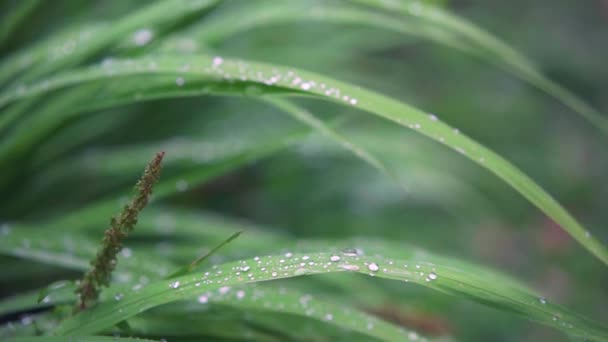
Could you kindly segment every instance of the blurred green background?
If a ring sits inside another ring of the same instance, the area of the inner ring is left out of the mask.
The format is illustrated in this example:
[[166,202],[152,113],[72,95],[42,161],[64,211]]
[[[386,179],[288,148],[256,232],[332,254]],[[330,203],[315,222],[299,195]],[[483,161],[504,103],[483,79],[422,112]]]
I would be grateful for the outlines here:
[[[258,162],[223,175],[206,184],[182,184],[183,191],[162,202],[177,208],[201,208],[248,221],[302,238],[338,239],[354,235],[402,241],[439,253],[483,264],[511,275],[534,288],[546,298],[605,323],[608,316],[608,271],[560,228],[499,179],[429,139],[350,108],[300,98],[299,102],[323,119],[347,116],[346,122],[338,130],[373,152],[393,170],[409,191],[404,194],[393,181],[319,134]],[[540,184],[604,242],[608,242],[608,169],[607,138],[561,103],[502,70],[473,57],[427,41],[367,27],[303,21],[252,28],[206,47],[217,54],[299,67],[374,90],[426,110],[510,160]],[[173,145],[189,139],[209,141],[209,154],[278,134],[301,124],[252,98],[199,97],[138,103],[83,116],[51,135],[19,164],[20,175],[1,191],[0,216],[5,221],[33,221],[54,217],[81,207],[82,203],[128,189],[142,169],[121,168],[120,164],[104,165],[103,155],[146,143],[170,152]],[[544,74],[589,102],[602,113],[608,113],[608,0],[563,0],[511,1],[445,0],[436,3],[488,30],[533,60]],[[386,290],[374,307],[364,306],[383,317],[432,333],[450,333],[465,341],[553,341],[565,338],[556,332],[490,308],[419,287],[365,279]],[[1,43],[3,57],[66,26],[95,21],[109,21],[142,5],[147,1],[46,1],[34,9],[27,21]],[[0,295],[5,296],[74,274],[43,266],[44,272],[32,263],[2,256],[1,270],[31,269],[20,277],[0,277]],[[205,16],[212,18],[243,2],[229,0]],[[179,174],[180,168],[167,168],[168,174]],[[2,12],[16,1],[3,1]],[[286,282],[298,287],[298,279]],[[150,156],[141,156],[142,166]]]

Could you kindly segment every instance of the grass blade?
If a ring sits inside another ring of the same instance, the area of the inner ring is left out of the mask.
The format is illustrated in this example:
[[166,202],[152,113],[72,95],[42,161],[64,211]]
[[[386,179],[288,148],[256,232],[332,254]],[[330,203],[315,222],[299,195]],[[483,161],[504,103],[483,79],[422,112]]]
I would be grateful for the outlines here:
[[525,57],[498,38],[471,23],[436,6],[427,4],[420,1],[411,1],[407,0],[395,1],[369,0],[350,0],[352,1],[388,11],[392,13],[398,13],[408,18],[415,18],[458,34],[464,39],[469,41],[462,44],[469,47],[472,43],[488,55],[486,59],[491,63],[500,65],[518,77],[550,95],[580,115],[604,133],[608,135],[608,119],[592,107],[568,90],[546,77]]
[[210,251],[194,260],[190,264],[183,267],[177,270],[165,278],[169,279],[184,275],[193,271],[204,261],[221,249],[223,247],[231,242],[240,236],[244,231],[238,231],[216,246]]
[[394,173],[377,158],[367,151],[333,129],[317,118],[311,113],[306,110],[283,99],[277,98],[267,98],[265,101],[281,109],[299,121],[315,129],[324,135],[338,143],[338,144],[378,170],[388,178],[392,180],[402,188],[404,192],[409,192]]
[[73,335],[88,334],[103,330],[123,320],[159,305],[204,295],[209,291],[227,286],[314,274],[341,272],[354,272],[372,276],[414,283],[444,292],[466,296],[525,316],[540,323],[553,327],[571,335],[596,340],[605,339],[608,335],[606,329],[595,323],[571,314],[554,304],[539,300],[539,298],[507,283],[498,282],[489,275],[472,273],[449,266],[433,263],[425,263],[415,259],[389,259],[356,255],[348,251],[341,254],[321,252],[313,253],[260,257],[215,266],[207,272],[194,274],[154,283],[136,291],[115,290],[125,294],[120,301],[104,302],[92,309],[66,320],[60,325],[55,333],[61,335]]
[[[14,101],[42,94],[54,89],[91,82],[102,82],[119,77],[129,77],[134,78],[139,75],[157,75],[153,82],[148,80],[151,88],[156,89],[160,83],[166,87],[177,82],[177,91],[160,94],[166,96],[175,96],[186,83],[199,90],[193,93],[185,88],[184,95],[207,93],[242,95],[253,93],[259,96],[277,94],[305,95],[358,108],[414,130],[445,145],[490,171],[506,182],[558,224],[591,253],[608,265],[608,249],[594,237],[552,197],[531,179],[505,159],[441,121],[435,116],[408,105],[365,89],[316,74],[295,69],[259,63],[236,60],[225,60],[220,57],[200,55],[184,58],[166,56],[154,58],[144,58],[137,61],[118,61],[109,66],[96,66],[61,75],[42,84],[33,85],[26,93],[10,92],[0,95],[0,108]],[[147,67],[153,62],[155,67],[152,71]],[[182,69],[184,65],[189,65],[187,72]],[[153,91],[154,96],[160,95]]]

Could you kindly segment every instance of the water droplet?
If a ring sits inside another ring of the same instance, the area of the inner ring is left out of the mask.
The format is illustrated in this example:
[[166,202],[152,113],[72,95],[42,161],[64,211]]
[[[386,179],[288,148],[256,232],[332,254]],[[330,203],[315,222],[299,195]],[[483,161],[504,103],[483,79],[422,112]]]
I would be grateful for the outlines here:
[[223,58],[219,56],[217,56],[213,58],[213,66],[216,67],[221,66],[219,65],[223,64]]
[[124,295],[121,293],[119,293],[115,295],[114,298],[116,301],[120,301],[123,297]]
[[285,253],[285,257],[287,258],[291,258],[293,255],[294,254],[290,252],[286,252],[288,253]]
[[379,269],[379,268],[378,264],[374,263],[370,263],[368,266],[368,269],[373,272],[377,272]]
[[310,257],[306,255],[302,257],[302,260],[308,260]]
[[348,271],[359,271],[360,269],[361,268],[357,265],[351,265],[348,264],[344,265],[340,265],[337,267],[344,269]]
[[309,90],[311,88],[311,84],[307,82],[301,84],[301,89],[305,90]]
[[30,316],[24,316],[26,317],[22,317],[20,321],[22,325],[26,326],[31,324],[34,321],[32,317]]
[[330,255],[330,261],[335,262],[340,261],[341,257],[340,259],[340,256],[336,255],[332,255],[331,257]]
[[343,255],[351,257],[358,256],[359,254],[357,249],[351,248],[347,248],[342,250]]
[[180,281],[176,281],[170,284],[171,289],[172,288],[175,289],[179,288],[180,284]]
[[351,98],[349,102],[351,105],[357,105],[358,101],[357,99],[353,98]]
[[218,290],[220,294],[224,295],[225,294],[229,292],[230,291],[230,287],[229,286],[226,286],[222,287]]
[[137,46],[143,46],[150,42],[153,38],[154,37],[154,33],[149,29],[145,28],[146,29],[141,29],[137,31],[133,34],[133,40]]
[[540,297],[539,300],[540,303],[544,305],[547,303],[546,299],[542,297]]
[[185,79],[183,77],[180,77],[176,78],[176,85],[180,87],[184,85],[185,83]]
[[0,225],[0,235],[6,235],[10,234],[11,230],[11,228],[7,223]]
[[429,114],[429,119],[433,121],[438,121],[437,115],[436,117],[434,114]]
[[236,297],[239,299],[241,299],[245,297],[245,292],[243,290],[239,290],[238,292],[237,290]]
[[126,247],[122,249],[120,253],[123,257],[128,258],[132,256],[132,250]]
[[271,273],[272,277],[276,277],[277,276],[277,272],[273,272]]
[[330,321],[333,320],[333,315],[329,313],[325,315],[324,318],[326,321]]
[[183,179],[176,182],[176,188],[179,192],[183,192],[189,189],[189,185],[187,181]]
[[413,341],[416,341],[418,338],[418,336],[416,332],[409,332],[408,334],[408,338]]
[[209,300],[208,296],[204,295],[202,295],[198,297],[198,302],[202,304],[206,304],[208,301]]
[[428,277],[430,280],[434,280],[437,279],[437,274],[434,272],[430,272],[428,276]]

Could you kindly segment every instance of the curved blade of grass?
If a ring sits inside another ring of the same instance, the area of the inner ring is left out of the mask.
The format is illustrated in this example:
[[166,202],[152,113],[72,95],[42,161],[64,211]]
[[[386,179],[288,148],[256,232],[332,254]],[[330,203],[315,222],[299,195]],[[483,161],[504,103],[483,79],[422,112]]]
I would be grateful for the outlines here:
[[377,256],[373,257],[360,256],[349,251],[342,253],[324,253],[326,252],[259,257],[215,266],[207,272],[194,274],[154,283],[137,290],[113,289],[125,295],[118,301],[104,302],[89,310],[62,322],[55,333],[59,335],[75,335],[88,334],[101,331],[121,321],[159,305],[203,295],[209,291],[228,286],[314,274],[340,272],[354,272],[372,276],[414,283],[454,295],[473,298],[482,303],[488,304],[525,316],[530,319],[555,328],[573,336],[582,337],[594,340],[601,340],[608,337],[606,329],[597,324],[567,312],[559,306],[541,300],[537,297],[521,289],[499,281],[490,275],[473,273],[452,267],[434,263],[427,263],[414,259],[388,259]]
[[[36,64],[20,78],[20,82],[26,82],[45,75],[52,71],[68,66],[76,65],[106,48],[110,45],[121,40],[127,35],[143,27],[153,27],[167,25],[180,20],[189,15],[193,15],[208,8],[217,3],[217,0],[164,0],[149,5],[145,8],[110,25],[105,26],[103,30],[83,41],[77,47],[75,41],[68,41],[69,49],[60,50],[56,56],[45,63]],[[42,45],[48,48],[48,43]]]
[[[274,141],[266,142],[257,145],[253,145],[251,149],[247,149],[216,164],[203,168],[197,167],[190,169],[172,177],[163,177],[155,187],[155,201],[179,192],[178,185],[180,184],[200,185],[218,176],[252,162],[259,160],[290,146],[309,133],[305,131],[300,131],[289,134]],[[121,204],[116,200],[123,197],[119,195],[103,200],[97,202],[75,213],[60,218],[52,223],[53,226],[77,230],[81,228],[81,223],[84,218],[92,216],[97,218],[110,215]]]
[[88,40],[107,29],[107,24],[101,23],[89,23],[85,27],[71,28],[67,29],[50,37],[41,42],[35,43],[24,49],[2,60],[0,64],[0,84],[6,84],[13,78],[20,73],[32,68],[36,65],[42,64],[49,60],[55,60],[63,55],[64,48],[69,52],[72,48],[76,49],[82,45],[86,45]]
[[18,2],[14,2],[14,8],[12,8],[10,12],[2,16],[0,26],[0,48],[4,45],[14,31],[36,8],[41,2],[40,0],[23,0]]
[[[256,290],[251,294],[248,290],[245,296],[245,289],[232,291],[228,287],[223,287],[217,291],[210,291],[198,297],[198,301],[202,303],[213,302],[240,308],[287,313],[310,317],[373,337],[389,340],[401,339],[406,336],[419,336],[415,333],[398,328],[371,316],[350,308],[341,307],[326,301],[316,301],[309,295],[299,295],[291,290],[288,294],[285,290],[264,292]],[[86,239],[79,239],[71,234],[66,236],[57,235],[49,239],[32,239],[26,253],[18,253],[20,257],[30,258],[68,268],[87,269],[86,261],[90,258],[85,254],[93,254],[76,250],[68,251],[60,244],[69,236],[75,243],[93,244]],[[65,303],[71,303],[76,299],[73,293],[74,285],[63,283],[61,288],[46,294],[41,302],[36,300],[39,294],[33,293],[6,300],[0,302],[0,312],[9,312]],[[135,273],[125,278],[135,279],[137,274],[152,275],[143,271],[157,265],[159,270],[167,269],[158,259],[148,255],[142,258],[134,259],[129,250],[128,263],[124,266]],[[14,245],[16,241],[9,240],[0,242],[0,248],[4,252],[8,246]],[[66,254],[71,259],[80,260],[82,265],[77,265],[71,262],[66,262]],[[101,295],[107,301],[111,301],[116,298],[116,294]],[[21,234],[17,233],[13,236],[19,241]],[[135,289],[144,286],[140,284],[131,287]],[[45,258],[37,257],[44,252]]]
[[[608,119],[596,110],[568,90],[544,76],[532,62],[505,43],[475,25],[436,6],[415,1],[349,0],[392,13],[399,13],[409,19],[405,21],[396,19],[392,16],[345,7],[328,6],[322,3],[316,3],[312,6],[293,3],[284,4],[280,6],[271,3],[235,9],[249,14],[244,19],[236,23],[225,19],[236,11],[232,8],[191,30],[190,34],[208,43],[212,43],[226,39],[228,36],[243,32],[261,25],[265,26],[292,22],[296,20],[311,20],[338,23],[362,24],[394,31],[399,33],[421,37],[481,58],[504,69],[550,95],[583,117],[606,134],[608,133]],[[175,51],[177,44],[174,39],[168,38],[162,49]]]
[[192,272],[204,261],[223,247],[231,242],[240,236],[244,231],[239,231],[234,233],[226,239],[212,249],[212,250],[197,258],[189,264],[185,266],[180,268],[166,277],[168,279],[184,275],[188,273]]
[[608,134],[608,119],[584,101],[565,88],[543,75],[534,64],[503,41],[471,23],[436,6],[417,1],[349,0],[354,2],[385,10],[394,13],[398,13],[407,17],[413,17],[461,35],[463,39],[469,40],[464,45],[474,44],[488,54],[486,59],[491,63],[501,65],[507,70],[552,96],[563,104],[579,114],[594,126],[601,130],[604,134]]
[[[211,170],[216,168],[215,174],[220,171],[219,164],[227,163],[231,160],[241,164],[259,159],[277,152],[308,136],[310,131],[293,125],[287,125],[277,119],[270,124],[266,124],[263,129],[253,125],[247,125],[238,129],[239,137],[234,137],[234,128],[230,132],[208,131],[201,128],[200,133],[206,138],[170,139],[145,145],[125,146],[119,150],[109,149],[93,150],[75,158],[64,161],[55,165],[40,166],[44,171],[38,175],[36,180],[26,186],[7,206],[7,211],[22,212],[49,199],[42,194],[53,194],[61,188],[70,185],[59,182],[66,178],[95,178],[101,187],[102,195],[121,186],[126,186],[137,172],[136,163],[147,153],[162,150],[167,152],[167,160],[163,185],[165,189],[162,196],[178,193],[178,185],[190,181],[191,186],[204,182],[208,178],[196,179],[181,179],[179,173],[186,175],[193,172],[203,175],[206,169]],[[13,141],[12,146],[36,146],[39,139],[43,139],[43,135],[33,138],[27,136],[27,128],[25,133]],[[8,148],[6,156],[16,156],[18,152],[27,153],[27,149]],[[41,124],[53,126],[55,125],[40,119]],[[95,191],[93,186],[90,191]],[[239,167],[235,163],[233,167]]]
[[[145,339],[137,338],[119,337],[113,336],[112,337],[106,336],[73,336],[69,338],[69,342],[114,342],[112,341],[121,342],[144,342],[148,341],[153,342],[154,340]],[[27,337],[10,338],[5,342],[64,342],[67,340],[63,337],[51,336],[29,336]]]
[[[268,257],[274,261],[266,264],[265,258],[238,262],[228,273],[224,267],[215,279],[194,277],[194,287],[207,288],[200,284],[211,285],[210,289],[256,281],[328,271],[353,271],[358,267],[361,272],[366,272],[372,275],[392,277],[393,273],[400,275],[397,279],[416,283],[500,309],[518,314],[524,317],[568,332],[578,329],[577,334],[581,336],[595,329],[605,332],[605,328],[552,304],[511,278],[483,267],[452,258],[438,256],[412,246],[369,239],[354,239],[347,242],[311,241],[295,241],[276,235],[260,234],[249,229],[248,239],[242,239],[233,244],[237,251],[260,252],[267,250],[269,244],[300,252],[310,252],[294,258],[292,251],[276,257]],[[65,238],[60,233],[52,237],[29,237],[29,253],[20,255],[26,258],[37,255],[40,250],[49,255],[68,256],[82,261],[82,269],[86,268],[86,261],[94,251],[83,253],[65,247],[62,243]],[[195,227],[190,227],[179,222],[179,226],[191,232],[190,239],[203,239],[207,241],[216,241],[222,233],[229,229],[244,229],[239,226],[213,228],[211,236],[195,229],[201,225],[212,228],[216,222],[207,220],[203,216],[199,216]],[[157,263],[158,256],[140,251],[143,257],[135,260],[125,260],[124,267],[139,273]],[[64,267],[73,268],[74,264],[62,257],[40,260]],[[119,292],[121,297],[132,290],[120,287],[108,290],[107,298],[114,298]],[[21,240],[21,234],[15,231],[17,235],[5,245],[0,244],[4,253]],[[314,251],[327,250],[334,252],[324,254],[324,258],[313,259]],[[391,259],[381,257],[360,259],[358,254],[375,255],[375,251]],[[140,221],[140,234],[150,229],[150,223]],[[379,266],[377,273],[369,269],[369,265],[374,260]],[[146,286],[146,282],[139,283],[131,288],[136,290]],[[188,276],[173,279],[182,283]],[[383,270],[387,267],[393,269],[388,274]],[[359,252],[351,252],[355,246]],[[84,241],[83,245],[93,243]]]
[[[258,286],[251,285],[236,287],[223,287],[208,291],[195,298],[182,314],[188,317],[195,315],[197,310],[207,310],[209,304],[218,305],[242,309],[246,312],[254,311],[287,314],[310,318],[348,330],[358,332],[368,337],[390,341],[403,339],[407,337],[419,337],[418,333],[393,325],[357,309],[344,306],[329,300],[317,298],[309,294],[301,293],[296,290],[283,287],[279,289],[266,286]],[[45,304],[35,304],[33,295],[25,295],[8,302],[0,301],[0,308],[4,309],[16,307],[21,310],[44,306],[73,303],[75,299],[73,292],[75,285],[65,286],[62,291],[54,293],[45,298]],[[208,333],[203,320],[198,328],[190,329],[190,333]],[[170,311],[166,316],[161,314],[160,318],[171,317],[177,312]],[[113,301],[113,298],[104,298],[108,301]],[[137,330],[137,324],[133,327]],[[165,334],[170,332],[164,330]]]
[[317,118],[313,114],[302,108],[290,102],[280,98],[266,98],[265,101],[281,109],[299,121],[315,129],[324,135],[336,142],[345,149],[351,152],[356,156],[369,164],[400,186],[407,193],[407,188],[403,185],[397,176],[378,159],[370,153],[333,129]]
[[[204,293],[197,298],[199,303],[215,303],[250,310],[266,311],[307,317],[338,326],[349,331],[354,331],[366,336],[388,341],[402,340],[407,339],[416,340],[419,336],[416,332],[395,326],[373,316],[352,308],[340,305],[328,299],[318,298],[312,295],[283,287],[279,288],[267,286],[251,286],[224,287]],[[429,339],[420,337],[420,341]]]
[[[364,25],[386,29],[409,35],[423,37],[434,40],[456,49],[468,50],[473,48],[458,40],[450,32],[434,26],[422,25],[415,22],[404,22],[389,16],[335,3],[319,2],[312,1],[307,3],[297,2],[285,2],[278,4],[274,2],[258,2],[218,11],[213,13],[210,18],[183,33],[167,37],[160,48],[160,51],[184,52],[194,52],[190,49],[183,51],[184,38],[195,42],[203,42],[207,45],[211,45],[227,39],[231,36],[248,31],[257,27],[291,23],[302,20],[344,24]],[[230,21],[229,18],[236,16],[243,19],[237,22]]]
[[[608,265],[608,251],[605,246],[584,229],[560,204],[531,179],[505,159],[446,124],[440,121],[437,117],[390,98],[371,91],[313,73],[279,66],[200,55],[180,58],[166,56],[114,62],[110,65],[89,67],[78,71],[65,73],[40,84],[35,84],[24,93],[11,91],[0,95],[0,108],[16,101],[72,85],[83,84],[121,77],[129,77],[134,78],[139,75],[159,75],[155,82],[148,81],[153,88],[159,86],[153,83],[177,83],[175,92],[164,93],[165,96],[174,96],[184,84],[191,83],[203,89],[196,93],[251,94],[262,96],[266,93],[275,95],[278,91],[295,95],[305,95],[355,107],[412,129],[443,144],[492,172],[506,182],[556,222],[590,252],[603,262]],[[149,64],[154,63],[155,67],[150,71]],[[188,70],[184,71],[183,65],[188,65]],[[164,95],[154,93],[154,97]]]

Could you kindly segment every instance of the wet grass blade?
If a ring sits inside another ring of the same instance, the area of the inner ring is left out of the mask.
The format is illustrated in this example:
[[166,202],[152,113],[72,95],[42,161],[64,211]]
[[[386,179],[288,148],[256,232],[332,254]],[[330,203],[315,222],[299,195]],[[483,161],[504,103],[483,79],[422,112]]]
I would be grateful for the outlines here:
[[[149,341],[151,342],[156,340],[143,339],[141,338],[115,337],[103,336],[73,336],[69,338],[69,342],[136,342],[144,342]],[[30,336],[26,337],[7,338],[6,342],[64,342],[66,341],[65,337],[49,336]]]
[[608,135],[608,118],[579,98],[570,91],[543,75],[536,66],[524,56],[503,41],[464,19],[450,13],[436,6],[419,1],[350,0],[376,8],[399,14],[409,19],[417,19],[460,35],[463,46],[472,46],[482,51],[482,54],[476,54],[485,58],[488,62],[501,66],[518,77],[550,95],[580,115],[604,133]]
[[[220,266],[213,266],[206,271],[159,282],[154,285],[141,284],[117,285],[110,288],[105,296],[110,314],[122,308],[122,300],[134,296],[142,299],[132,302],[140,308],[131,312],[136,313],[150,303],[156,303],[149,307],[191,296],[205,296],[207,292],[221,287],[317,273],[352,271],[414,283],[516,314],[526,318],[578,336],[597,338],[606,334],[606,329],[595,323],[570,312],[536,294],[512,278],[483,267],[455,259],[436,255],[409,245],[364,239],[355,239],[341,242],[319,241],[293,241],[280,235],[254,231],[249,228],[248,238],[235,241],[236,250],[252,253],[264,253],[271,245],[294,251],[271,257],[257,257]],[[74,239],[73,234],[66,235],[56,234],[52,238],[40,236],[36,238],[15,230],[9,234],[5,244],[0,244],[0,251],[13,255],[14,245],[28,236],[29,248],[21,248],[20,257],[46,262],[62,267],[83,269],[94,250],[80,252],[72,248],[66,249],[65,241],[67,235]],[[152,252],[136,248],[117,271],[124,274],[126,279],[138,279],[137,274],[146,274],[156,278],[163,277],[161,259]],[[216,241],[223,232],[229,229],[239,229],[238,225],[227,225],[200,217],[192,226],[179,222],[190,239]],[[14,299],[0,305],[5,310],[14,310],[16,306],[26,304],[23,299]],[[156,230],[153,217],[150,222],[140,221],[140,234]],[[143,294],[149,286],[156,288],[160,303]],[[71,292],[51,292],[47,304],[53,300],[61,301],[61,293],[71,296]],[[203,225],[212,227],[221,225],[208,232],[200,232],[195,228]],[[86,239],[74,240],[79,245],[93,244]],[[98,316],[86,317],[82,321],[97,320]],[[79,334],[104,330],[81,331],[77,330]],[[113,300],[117,295],[122,298],[120,303]],[[36,306],[34,293],[30,305]],[[158,266],[151,272],[143,272],[154,266]],[[314,253],[319,250],[332,251],[323,253]],[[44,258],[38,259],[39,253],[44,253]],[[362,255],[384,255],[373,257],[366,257]],[[346,288],[350,281],[343,279]],[[68,260],[81,260],[80,264]],[[176,290],[169,293],[165,288]],[[129,318],[121,316],[117,320]]]
[[184,275],[193,271],[202,263],[218,251],[223,247],[231,242],[240,236],[244,231],[238,231],[216,246],[210,251],[194,260],[190,264],[183,267],[177,270],[165,278],[169,279]]
[[[466,53],[482,59],[501,68],[550,95],[600,129],[604,134],[608,134],[608,119],[592,107],[565,88],[543,75],[533,63],[506,43],[477,26],[439,7],[418,1],[349,0],[361,4],[393,14],[398,12],[399,16],[371,12],[344,5],[340,6],[317,3],[312,6],[303,6],[297,3],[288,3],[278,6],[272,3],[265,3],[239,7],[224,11],[188,31],[193,36],[210,44],[218,42],[256,27],[292,23],[296,21],[319,21],[329,23],[363,25],[380,28],[429,40]],[[225,18],[240,11],[247,14],[246,19],[235,23],[231,22]],[[176,44],[169,36],[161,50],[175,51]]]
[[349,250],[342,253],[329,253],[323,252],[260,257],[215,266],[204,273],[198,273],[150,284],[138,290],[131,290],[115,288],[114,292],[123,294],[120,301],[104,302],[90,310],[68,319],[61,324],[55,333],[59,335],[77,335],[94,333],[105,329],[121,321],[159,305],[204,295],[209,291],[242,284],[314,274],[342,272],[354,272],[376,277],[414,283],[459,296],[464,296],[524,316],[573,336],[595,340],[602,340],[608,337],[608,331],[602,326],[572,314],[558,306],[547,302],[510,283],[501,282],[490,274],[477,274],[448,265],[420,261],[420,258],[404,259],[389,259],[377,256],[373,257],[361,256]]
[[393,172],[381,161],[369,152],[346,137],[330,127],[305,109],[283,99],[277,98],[266,98],[265,101],[281,109],[299,121],[309,126],[318,131],[325,136],[333,140],[345,149],[349,151],[359,158],[378,170],[384,175],[400,186],[403,191],[407,193],[407,189]]
[[[155,75],[154,80],[146,79],[152,91],[152,97],[173,97],[182,92],[182,96],[206,94],[226,94],[243,96],[249,94],[257,96],[286,94],[312,97],[358,108],[411,129],[441,143],[490,171],[506,182],[556,222],[584,247],[604,263],[608,265],[608,249],[594,237],[552,197],[530,178],[505,159],[440,120],[436,116],[390,98],[356,86],[313,73],[285,67],[239,60],[225,60],[218,56],[197,55],[186,57],[163,56],[156,58],[143,58],[138,60],[116,61],[109,65],[101,65],[59,75],[43,84],[35,84],[24,93],[9,91],[0,95],[0,108],[13,102],[70,86],[113,80],[119,77],[133,78]],[[167,93],[167,87],[175,83],[176,90]],[[157,89],[164,90],[160,94]]]
[[19,2],[18,2],[10,12],[2,16],[2,20],[0,24],[0,48],[6,43],[10,36],[19,26],[36,8],[42,1],[36,0],[24,0]]

